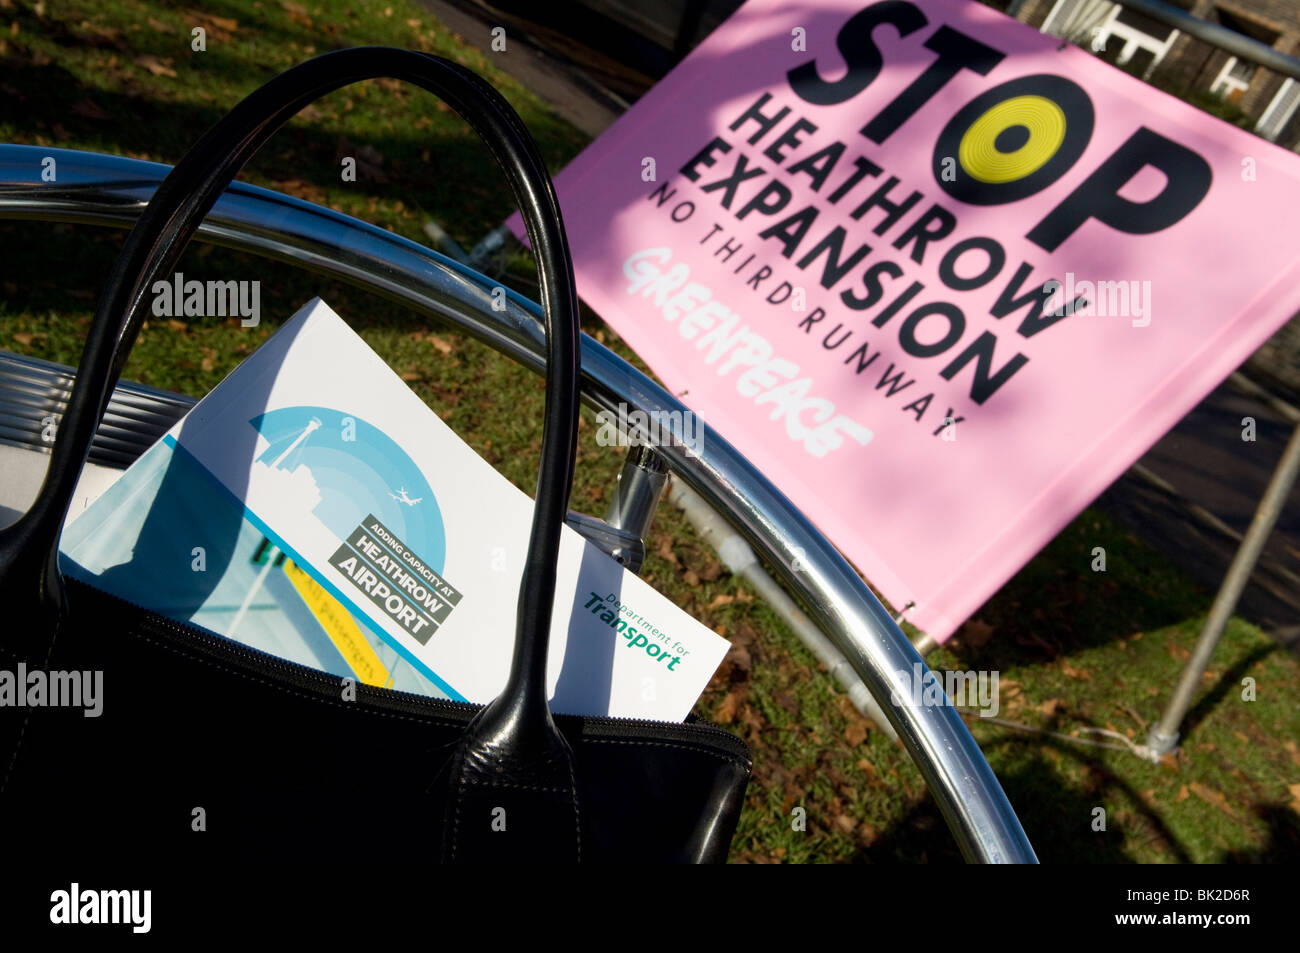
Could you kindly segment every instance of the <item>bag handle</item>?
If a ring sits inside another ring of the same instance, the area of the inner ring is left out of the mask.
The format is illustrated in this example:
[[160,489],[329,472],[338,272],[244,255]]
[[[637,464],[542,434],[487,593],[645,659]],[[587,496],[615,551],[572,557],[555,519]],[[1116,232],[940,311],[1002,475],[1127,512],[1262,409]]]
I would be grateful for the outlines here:
[[558,552],[575,466],[579,396],[579,322],[572,262],[553,185],[533,140],[505,98],[473,72],[444,58],[409,50],[365,46],[328,53],[292,68],[253,92],[205,134],[164,179],[125,242],[88,335],[77,377],[38,498],[23,518],[0,532],[0,605],[28,605],[37,593],[40,618],[35,626],[10,628],[10,646],[20,657],[43,664],[67,615],[66,593],[58,566],[58,538],[94,435],[145,314],[145,294],[159,275],[171,272],[202,220],[250,157],[288,120],[319,97],[360,80],[389,77],[414,83],[442,98],[475,130],[504,170],[522,214],[538,266],[548,357],[542,452],[528,554],[522,578],[511,668],[504,692],[470,724],[453,773],[453,784],[474,783],[473,773],[573,793],[572,753],[554,726],[546,699],[546,667]]

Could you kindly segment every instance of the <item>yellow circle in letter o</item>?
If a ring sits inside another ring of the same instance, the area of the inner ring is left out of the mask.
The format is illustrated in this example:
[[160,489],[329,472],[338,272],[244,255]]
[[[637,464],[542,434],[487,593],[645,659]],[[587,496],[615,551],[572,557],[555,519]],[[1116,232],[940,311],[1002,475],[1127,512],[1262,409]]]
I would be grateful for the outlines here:
[[[1008,99],[992,107],[971,124],[959,143],[958,158],[965,172],[978,181],[993,184],[1015,181],[1033,173],[1049,161],[1065,140],[1066,118],[1062,109],[1052,100],[1036,95],[1024,95]],[[1026,127],[1029,137],[1021,147],[1010,152],[999,151],[995,145],[997,137],[1006,130],[1018,126]]]

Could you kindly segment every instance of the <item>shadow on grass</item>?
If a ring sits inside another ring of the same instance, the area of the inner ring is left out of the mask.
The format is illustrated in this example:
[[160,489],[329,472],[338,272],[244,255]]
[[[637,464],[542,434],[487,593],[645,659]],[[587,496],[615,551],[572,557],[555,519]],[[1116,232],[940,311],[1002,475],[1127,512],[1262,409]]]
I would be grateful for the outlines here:
[[[1030,743],[1059,752],[1087,767],[1088,777],[1083,787],[1060,771],[1041,750],[1016,759],[1017,768],[1000,770],[999,779],[1042,863],[1135,863],[1129,844],[1139,838],[1149,850],[1152,840],[1159,841],[1159,850],[1172,862],[1191,863],[1189,854],[1158,813],[1146,806],[1139,792],[1104,764],[1079,749],[1046,737],[1027,740],[1013,736],[983,743],[986,752],[1001,745]],[[906,815],[868,847],[854,855],[853,862],[886,863],[959,863],[964,860],[951,837],[944,841],[947,829],[936,804],[929,797],[914,804]],[[1140,819],[1138,825],[1117,826],[1116,801],[1123,798]],[[1107,831],[1092,830],[1096,808],[1105,808]]]
[[1193,734],[1201,723],[1206,719],[1231,691],[1240,690],[1242,679],[1256,664],[1279,650],[1280,646],[1270,643],[1260,646],[1242,658],[1218,679],[1211,690],[1205,693],[1183,719],[1181,734],[1185,738]]
[[[1155,631],[1207,612],[1212,596],[1132,534],[1095,508],[1088,508],[1068,526],[972,617],[993,630],[990,640],[980,645],[971,644],[969,627],[958,632],[950,646],[964,663],[974,668],[1002,668],[1038,664],[1141,632]],[[1105,571],[1094,570],[1100,550],[1105,552]]]
[[[478,241],[485,223],[497,224],[514,210],[513,198],[499,169],[469,126],[453,113],[440,111],[438,98],[409,83],[377,87],[374,80],[330,93],[312,105],[339,113],[335,119],[321,116],[291,120],[246,167],[240,178],[283,189],[314,202],[375,198],[435,214],[453,236],[462,241]],[[31,144],[39,137],[51,146],[97,150],[119,155],[145,154],[173,164],[255,85],[249,83],[249,64],[235,56],[213,52],[205,53],[194,81],[213,83],[212,105],[168,98],[169,89],[147,89],[129,76],[118,81],[122,89],[111,91],[85,84],[76,74],[56,64],[9,55],[0,59],[0,89],[7,100],[6,121],[19,130],[13,138]],[[553,174],[575,154],[585,139],[554,121],[533,121],[528,126]],[[371,126],[428,121],[428,130],[376,132]],[[357,160],[357,182],[343,183],[340,165],[345,154]],[[259,83],[280,70],[260,68]],[[143,45],[125,52],[128,57],[149,50]],[[361,85],[370,89],[364,99],[358,94]]]
[[1218,859],[1217,863],[1265,863],[1269,864],[1286,863],[1295,863],[1300,856],[1300,822],[1293,807],[1282,803],[1268,803],[1254,805],[1253,812],[1267,828],[1267,839],[1261,848],[1247,851],[1227,851]]

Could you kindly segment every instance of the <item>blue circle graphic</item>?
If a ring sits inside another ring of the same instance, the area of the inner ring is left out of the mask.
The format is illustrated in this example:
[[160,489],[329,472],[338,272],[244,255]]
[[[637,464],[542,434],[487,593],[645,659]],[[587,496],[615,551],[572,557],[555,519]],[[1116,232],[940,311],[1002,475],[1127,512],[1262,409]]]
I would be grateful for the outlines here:
[[446,559],[445,531],[441,512],[431,487],[417,466],[400,446],[379,428],[360,417],[337,410],[315,406],[291,406],[267,412],[249,421],[271,445],[257,460],[262,463],[291,471],[305,466],[317,486],[321,498],[312,513],[344,540],[372,513],[427,566],[441,575]]

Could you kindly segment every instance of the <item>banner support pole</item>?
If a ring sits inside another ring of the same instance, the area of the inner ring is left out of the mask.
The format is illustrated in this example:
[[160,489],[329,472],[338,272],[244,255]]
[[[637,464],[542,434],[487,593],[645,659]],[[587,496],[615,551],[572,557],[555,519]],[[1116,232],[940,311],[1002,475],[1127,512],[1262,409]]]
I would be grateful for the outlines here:
[[1220,587],[1191,657],[1186,666],[1174,694],[1148,738],[1147,747],[1151,760],[1158,761],[1161,756],[1174,750],[1178,743],[1180,727],[1219,640],[1265,544],[1282,510],[1300,469],[1300,422],[1295,428],[1230,567]]

